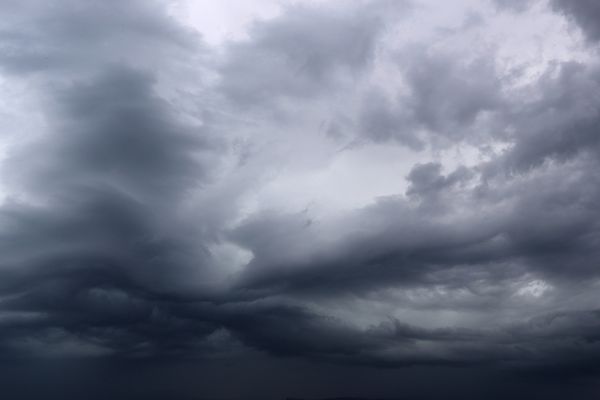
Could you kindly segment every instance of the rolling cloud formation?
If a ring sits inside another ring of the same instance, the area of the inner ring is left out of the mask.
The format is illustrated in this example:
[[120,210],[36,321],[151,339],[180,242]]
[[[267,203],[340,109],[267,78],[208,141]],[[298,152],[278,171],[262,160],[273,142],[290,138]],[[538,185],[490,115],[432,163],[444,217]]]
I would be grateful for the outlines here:
[[276,16],[251,22],[243,36],[208,45],[199,30],[180,21],[163,1],[77,1],[5,0],[0,7],[0,84],[5,95],[0,104],[0,197],[0,357],[4,361],[68,358],[92,360],[234,360],[252,354],[332,365],[381,369],[444,368],[495,370],[586,379],[599,372],[600,343],[600,7],[596,1],[466,2],[459,17],[427,2],[382,1],[285,4]]

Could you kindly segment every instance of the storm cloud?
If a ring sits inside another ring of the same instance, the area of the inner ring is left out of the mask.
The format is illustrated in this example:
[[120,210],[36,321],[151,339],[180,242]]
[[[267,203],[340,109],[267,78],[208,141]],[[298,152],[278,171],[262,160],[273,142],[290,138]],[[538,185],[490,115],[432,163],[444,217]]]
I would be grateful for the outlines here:
[[[251,12],[241,4],[217,5],[206,1],[2,1],[0,27],[0,124],[0,371],[6,398],[256,398],[356,396],[379,398],[524,398],[543,392],[550,398],[595,398],[600,354],[600,62],[598,55],[600,10],[594,1],[460,1],[451,8],[434,1],[258,2]],[[193,15],[226,15],[236,29],[218,34]],[[41,389],[20,388],[18,383],[34,380]],[[55,365],[73,378],[53,375]]]

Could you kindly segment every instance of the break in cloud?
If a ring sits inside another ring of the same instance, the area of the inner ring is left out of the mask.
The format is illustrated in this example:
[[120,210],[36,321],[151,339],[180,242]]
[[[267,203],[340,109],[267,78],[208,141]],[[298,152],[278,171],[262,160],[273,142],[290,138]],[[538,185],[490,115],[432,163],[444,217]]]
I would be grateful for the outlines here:
[[[101,385],[103,393],[132,399],[160,389],[165,396],[276,397],[284,395],[449,396],[526,396],[546,390],[545,395],[593,398],[600,355],[600,75],[600,8],[596,1],[461,1],[451,6],[433,1],[391,1],[256,3],[256,9],[275,7],[273,15],[236,22],[234,9],[216,3],[151,1],[4,0],[0,6],[0,84],[5,95],[0,104],[2,162],[0,166],[0,356],[3,365],[38,365],[45,362],[108,363],[116,372]],[[76,384],[63,377],[44,382],[39,374],[17,370],[4,373],[9,398],[40,398],[42,391],[20,388],[18,382],[35,380],[61,391]],[[238,30],[237,35],[219,37],[187,15],[197,8],[207,15],[226,13]],[[133,389],[114,376],[132,374],[139,367],[153,380]],[[258,380],[257,367],[283,380],[263,389],[243,383],[246,378]],[[192,371],[207,376],[223,367],[228,380],[195,384]],[[175,363],[187,373],[184,380],[159,369]],[[296,384],[289,378],[300,372],[312,377],[312,383]],[[487,384],[465,380],[488,370]],[[342,382],[360,370],[361,383]],[[412,381],[398,387],[392,376]]]

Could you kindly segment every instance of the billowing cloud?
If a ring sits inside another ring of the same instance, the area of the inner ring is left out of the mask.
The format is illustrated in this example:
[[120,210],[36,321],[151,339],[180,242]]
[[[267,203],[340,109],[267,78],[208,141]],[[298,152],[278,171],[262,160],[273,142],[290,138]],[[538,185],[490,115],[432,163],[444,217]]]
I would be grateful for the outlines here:
[[[74,363],[104,370],[112,379],[96,394],[128,399],[154,392],[162,396],[237,397],[232,390],[263,367],[281,378],[266,390],[255,388],[249,397],[294,395],[288,371],[323,371],[301,395],[348,395],[342,382],[356,370],[369,379],[348,385],[361,395],[391,397],[403,394],[390,381],[373,390],[387,374],[418,377],[405,393],[436,399],[443,389],[419,386],[420,380],[443,384],[449,377],[485,373],[491,387],[511,384],[489,396],[524,396],[552,383],[557,389],[548,395],[589,397],[598,386],[596,361],[600,355],[600,226],[599,135],[600,76],[596,50],[598,13],[594,2],[459,2],[450,10],[433,1],[302,2],[278,5],[275,15],[250,22],[242,36],[204,43],[200,26],[178,20],[175,3],[159,1],[5,1],[0,29],[0,86],[13,97],[0,101],[0,120],[5,127],[0,137],[0,369],[14,362],[25,369],[5,375],[11,398],[40,398],[34,390],[19,392],[13,383],[27,378],[39,363]],[[215,371],[231,371],[228,383],[210,379],[203,388],[173,372]],[[79,383],[65,382],[54,397],[81,396]],[[471,390],[451,386],[459,398],[483,396],[486,391],[474,383]],[[154,376],[144,388],[131,388],[123,379],[138,382],[145,373]],[[580,26],[586,37],[566,34],[569,20]]]
[[592,0],[587,0],[576,2],[571,2],[564,0],[553,0],[552,5],[557,9],[564,13],[578,24],[591,41],[596,41],[600,39],[600,30],[597,23],[600,16],[600,5],[596,2]]

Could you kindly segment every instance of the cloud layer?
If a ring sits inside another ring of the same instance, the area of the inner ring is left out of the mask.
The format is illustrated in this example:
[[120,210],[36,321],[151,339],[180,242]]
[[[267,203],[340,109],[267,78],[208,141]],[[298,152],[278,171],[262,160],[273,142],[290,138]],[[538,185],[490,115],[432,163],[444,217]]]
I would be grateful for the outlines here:
[[[431,380],[443,380],[436,370],[475,371],[480,368],[512,376],[523,374],[535,381],[582,379],[593,388],[600,350],[600,177],[600,68],[598,50],[600,11],[594,1],[463,2],[458,16],[425,2],[296,3],[281,6],[276,17],[251,22],[244,37],[208,46],[195,28],[183,25],[162,1],[26,1],[5,1],[0,26],[0,86],[13,97],[0,102],[2,162],[0,166],[0,357],[4,363],[73,359],[101,363],[219,362],[259,357],[266,367],[279,360],[313,364],[334,374],[349,366],[377,371],[431,368]],[[538,35],[550,25],[547,42]],[[539,50],[533,58],[527,45]]]

